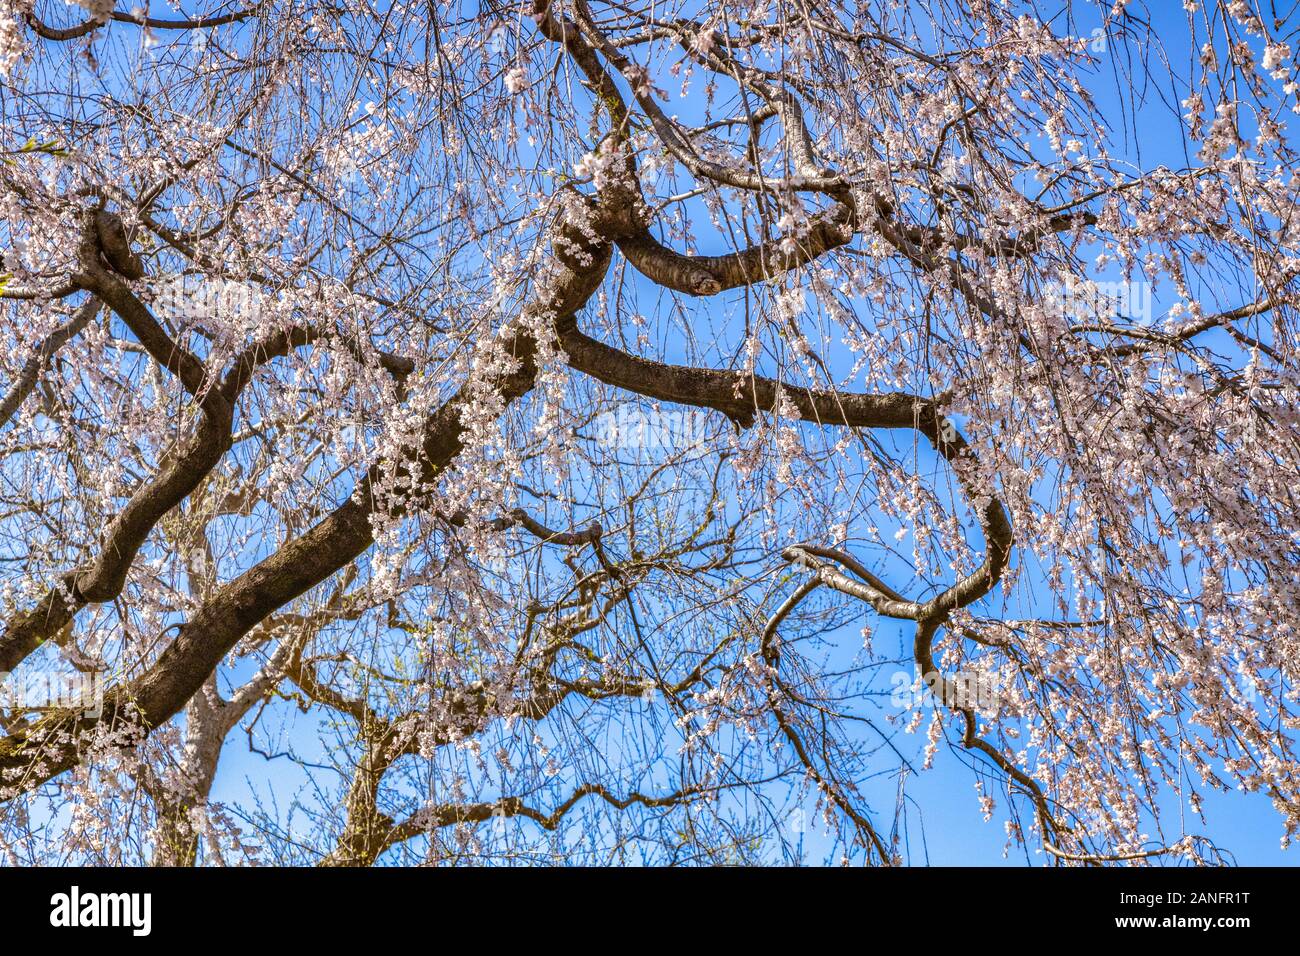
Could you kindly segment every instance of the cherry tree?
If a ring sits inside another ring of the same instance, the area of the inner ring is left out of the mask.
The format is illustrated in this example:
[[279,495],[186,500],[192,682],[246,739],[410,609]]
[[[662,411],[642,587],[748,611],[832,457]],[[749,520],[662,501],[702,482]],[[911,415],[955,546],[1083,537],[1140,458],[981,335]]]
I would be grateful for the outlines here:
[[94,700],[0,699],[0,849],[8,863],[768,862],[801,858],[805,829],[831,860],[899,865],[925,859],[907,835],[916,777],[945,760],[1012,851],[1035,863],[1141,863],[1225,860],[1201,803],[1211,791],[1262,792],[1277,808],[1284,845],[1300,825],[1296,682],[1300,656],[1300,482],[1297,158],[1287,138],[1299,91],[1290,22],[1257,0],[1188,0],[1178,12],[1117,3],[980,0],[344,3],[213,0],[120,9],[110,0],[5,0],[0,9],[0,367],[1,670],[12,688],[76,674]]

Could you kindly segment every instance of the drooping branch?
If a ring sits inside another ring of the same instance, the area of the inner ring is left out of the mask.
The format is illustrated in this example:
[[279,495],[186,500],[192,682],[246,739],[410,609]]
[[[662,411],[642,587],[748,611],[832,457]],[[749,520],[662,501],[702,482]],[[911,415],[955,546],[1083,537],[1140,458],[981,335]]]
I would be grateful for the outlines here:
[[558,325],[558,338],[569,359],[570,366],[598,380],[649,398],[720,411],[738,424],[749,427],[758,413],[775,411],[782,397],[791,403],[802,420],[817,424],[892,429],[915,428],[938,436],[941,420],[934,401],[905,393],[867,394],[843,393],[786,385],[764,376],[662,363],[636,356],[604,344],[582,333],[573,320]]
[[798,235],[770,240],[733,253],[715,256],[685,256],[655,241],[647,229],[618,239],[619,250],[638,271],[664,287],[693,295],[708,296],[730,289],[757,284],[804,266],[831,250],[851,241],[855,233],[852,207],[838,202],[830,211],[815,215]]
[[[174,639],[151,666],[131,683],[109,690],[99,717],[60,709],[0,740],[0,785],[29,787],[77,764],[83,744],[99,725],[127,721],[152,729],[176,714],[202,685],[225,654],[268,615],[320,583],[361,555],[373,542],[372,514],[379,508],[395,508],[373,492],[383,473],[375,464],[350,498],[318,524],[215,592],[177,632]],[[586,303],[604,277],[611,255],[607,244],[594,246],[581,230],[561,222],[554,239],[556,265],[551,283],[528,308],[569,318]],[[425,420],[420,447],[408,449],[403,465],[421,487],[432,487],[435,477],[460,454],[465,428],[461,414],[464,405],[478,398],[477,383],[468,384]],[[530,391],[534,384],[536,342],[523,331],[509,336],[497,348],[514,361],[515,370],[496,374],[486,383],[506,405]]]
[[536,809],[517,796],[505,797],[497,801],[471,804],[450,804],[427,808],[393,827],[385,836],[383,850],[428,833],[439,828],[467,824],[482,823],[495,818],[523,817],[547,830],[555,830],[566,815],[586,797],[595,795],[617,809],[626,809],[634,805],[656,808],[674,807],[715,792],[717,787],[687,787],[662,796],[653,796],[634,791],[621,798],[601,784],[589,783],[580,786],[550,813]]
[[188,30],[207,29],[241,21],[257,15],[260,3],[247,9],[226,14],[180,20],[158,18],[114,10],[105,18],[93,18],[69,28],[50,27],[30,9],[23,14],[27,23],[36,34],[44,39],[56,42],[64,42],[85,36],[106,25],[109,21],[126,23],[155,30]]
[[7,424],[37,384],[41,374],[61,348],[78,335],[94,319],[103,305],[92,297],[79,306],[71,318],[44,339],[16,377],[0,403],[0,428]]

